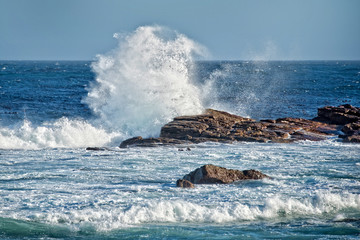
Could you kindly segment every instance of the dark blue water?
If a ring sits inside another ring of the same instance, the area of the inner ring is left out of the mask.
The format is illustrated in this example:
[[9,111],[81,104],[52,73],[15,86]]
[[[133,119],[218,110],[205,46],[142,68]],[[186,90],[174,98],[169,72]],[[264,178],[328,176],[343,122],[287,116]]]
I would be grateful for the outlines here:
[[[356,106],[360,106],[360,61],[350,61],[295,61],[252,62],[236,61],[229,62],[223,61],[211,61],[209,62],[197,62],[192,80],[195,84],[213,81],[215,86],[212,90],[217,102],[223,104],[228,110],[238,114],[247,115],[257,119],[285,117],[289,116],[293,117],[312,118],[316,116],[317,108],[328,105],[335,106],[348,103]],[[62,117],[79,118],[87,119],[92,117],[92,113],[88,106],[81,100],[88,94],[87,87],[94,81],[95,75],[91,69],[91,62],[77,61],[41,61],[37,62],[25,61],[0,61],[0,112],[1,124],[8,124],[26,119],[38,124],[44,121],[55,120]],[[211,101],[204,104],[209,107],[213,106]]]
[[267,118],[290,117],[312,118],[316,116],[317,108],[328,105],[337,106],[345,103],[349,103],[358,106],[360,103],[360,61],[286,61],[256,62],[239,62],[201,62],[197,67],[196,77],[205,80],[209,80],[209,72],[214,73],[220,73],[215,78],[216,91],[219,95],[220,101],[227,105],[231,105],[229,108],[234,110],[241,115],[242,112],[256,119]]
[[[124,137],[123,132],[111,128],[112,124],[104,125],[104,119],[115,121],[123,115],[115,106],[126,106],[127,102],[120,102],[118,95],[140,96],[125,89],[124,82],[113,85],[124,73],[103,66],[94,72],[90,62],[45,61],[41,62],[23,61],[0,61],[0,239],[359,239],[360,232],[360,145],[341,143],[336,138],[320,142],[301,142],[289,144],[264,143],[206,144],[192,146],[191,151],[180,151],[175,147],[131,149],[121,149],[117,147]],[[360,107],[360,61],[278,62],[207,61],[194,63],[190,80],[199,91],[207,87],[210,97],[202,98],[203,107],[211,107],[259,119],[266,118],[293,117],[312,118],[316,116],[317,108],[327,105],[351,104]],[[204,164],[214,164],[233,169],[258,169],[273,178],[265,180],[244,182],[228,185],[201,185],[192,190],[178,189],[175,185],[176,179]],[[101,101],[101,112],[89,106],[86,98],[91,94],[100,94],[91,99]],[[86,146],[107,146],[110,151],[98,152],[86,151]],[[102,79],[109,88],[96,88],[95,78]],[[144,111],[156,110],[160,106],[150,106],[145,104]],[[152,119],[145,119],[138,127],[147,124],[152,127]],[[102,70],[107,73],[105,77],[101,75]]]
[[90,66],[91,62],[75,61],[70,62],[66,61],[59,62],[49,61],[41,61],[37,62],[29,61],[2,61],[0,64],[0,94],[1,98],[0,111],[2,123],[6,122],[10,123],[16,121],[22,120],[26,118],[35,123],[39,123],[60,118],[64,116],[69,117],[75,117],[88,118],[91,114],[86,104],[81,103],[82,98],[87,94],[85,87],[95,78]]

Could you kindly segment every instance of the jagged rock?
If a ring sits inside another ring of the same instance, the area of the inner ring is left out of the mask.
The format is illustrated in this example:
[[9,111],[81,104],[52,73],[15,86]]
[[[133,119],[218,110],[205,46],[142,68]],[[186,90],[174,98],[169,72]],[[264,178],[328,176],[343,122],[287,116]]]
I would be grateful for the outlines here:
[[268,176],[258,171],[254,170],[246,170],[244,171],[229,169],[213,165],[205,165],[184,176],[183,179],[195,184],[209,184],[220,183],[222,184],[231,183],[235,181],[255,179],[259,179],[268,178]]
[[347,135],[360,135],[360,121],[355,122],[351,123],[345,125],[341,130],[343,132]]
[[205,113],[200,115],[188,116],[183,116],[177,117],[171,122],[163,126],[160,133],[160,137],[167,138],[172,138],[184,140],[190,140],[194,142],[199,141],[199,142],[212,141],[233,141],[234,139],[229,136],[230,131],[235,123],[246,122],[251,122],[255,121],[255,120],[234,115],[224,112],[211,109],[207,109]]
[[203,114],[191,116],[181,116],[166,124],[161,128],[160,137],[143,139],[142,137],[137,137],[126,140],[121,143],[120,147],[137,146],[154,147],[152,146],[179,144],[186,144],[208,142],[212,142],[231,143],[235,141],[258,142],[266,142],[287,143],[302,140],[318,141],[327,139],[330,136],[336,136],[341,129],[345,134],[344,139],[348,136],[359,135],[360,113],[360,109],[349,105],[343,105],[338,107],[325,107],[318,110],[319,116],[312,120],[297,118],[282,118],[275,120],[267,120],[257,121],[252,119],[234,115],[226,112],[209,109]]
[[333,123],[341,125],[345,125],[340,130],[346,135],[339,135],[343,140],[345,142],[360,143],[360,108],[352,106],[347,104],[336,107],[328,106],[318,109],[318,117],[313,120],[321,121],[329,123]]
[[360,135],[352,135],[350,136],[345,136],[343,141],[345,142],[356,143],[360,143]]
[[186,188],[193,188],[196,186],[193,183],[187,180],[182,179],[178,179],[180,180],[177,180],[176,185],[177,187]]
[[341,105],[337,107],[329,106],[324,107],[318,109],[318,116],[313,120],[335,124],[342,125],[355,122],[360,121],[360,108],[352,106],[349,104],[344,104],[346,105]]
[[337,126],[304,119],[286,118],[270,121],[269,120],[257,122],[255,120],[234,115],[225,112],[208,109],[205,114],[193,116],[189,116],[177,117],[171,122],[165,125],[161,130],[160,137],[182,139],[195,143],[204,142],[231,142],[236,141],[259,142],[290,142],[298,140],[323,140],[338,130]]

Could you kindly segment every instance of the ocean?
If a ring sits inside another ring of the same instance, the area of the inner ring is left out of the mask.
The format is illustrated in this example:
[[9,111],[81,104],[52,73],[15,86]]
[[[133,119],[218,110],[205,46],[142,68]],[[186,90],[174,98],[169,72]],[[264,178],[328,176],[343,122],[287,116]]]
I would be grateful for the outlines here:
[[[192,151],[179,151],[177,146],[119,149],[119,143],[127,138],[139,135],[144,137],[159,136],[161,126],[176,116],[201,113],[205,108],[213,108],[256,119],[272,119],[284,117],[314,118],[318,108],[329,105],[351,104],[360,107],[360,61],[217,61],[195,60],[194,53],[198,54],[203,50],[196,43],[181,34],[165,37],[152,28],[142,28],[120,40],[119,47],[90,61],[0,61],[0,239],[360,239],[360,144],[343,143],[336,136],[320,142],[302,141],[288,144],[272,143],[249,143],[241,142],[232,144],[206,143],[189,146]],[[269,175],[271,179],[238,182],[226,185],[197,185],[195,189],[182,189],[175,187],[176,180],[204,164],[211,164],[239,170],[255,169]],[[88,151],[86,147],[106,147],[105,151]]]

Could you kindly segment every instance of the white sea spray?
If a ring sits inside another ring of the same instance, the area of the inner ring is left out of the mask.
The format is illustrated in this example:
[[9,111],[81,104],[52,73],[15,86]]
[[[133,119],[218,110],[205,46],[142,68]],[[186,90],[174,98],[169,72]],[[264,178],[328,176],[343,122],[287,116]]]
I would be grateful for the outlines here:
[[121,131],[126,135],[131,136],[139,135],[147,137],[159,135],[161,126],[170,121],[176,116],[201,113],[203,109],[201,91],[192,80],[190,71],[194,62],[194,55],[204,55],[204,48],[184,35],[160,26],[143,26],[138,28],[134,32],[119,38],[119,47],[106,54],[98,55],[92,66],[96,76],[96,82],[90,87],[88,95],[84,101],[88,104],[95,114],[97,114],[101,123],[109,128]]

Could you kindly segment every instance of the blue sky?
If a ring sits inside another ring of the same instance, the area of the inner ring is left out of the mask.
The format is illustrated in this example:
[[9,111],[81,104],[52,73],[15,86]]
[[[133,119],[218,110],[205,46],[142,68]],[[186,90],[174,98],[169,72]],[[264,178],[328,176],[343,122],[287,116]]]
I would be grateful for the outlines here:
[[138,26],[158,24],[176,30],[203,45],[209,50],[212,59],[231,60],[247,60],[251,59],[278,60],[360,60],[360,0],[196,0],[23,0],[0,0],[0,59],[5,60],[93,60],[97,54],[106,52],[117,46],[117,40],[112,37],[114,33],[133,32]]

